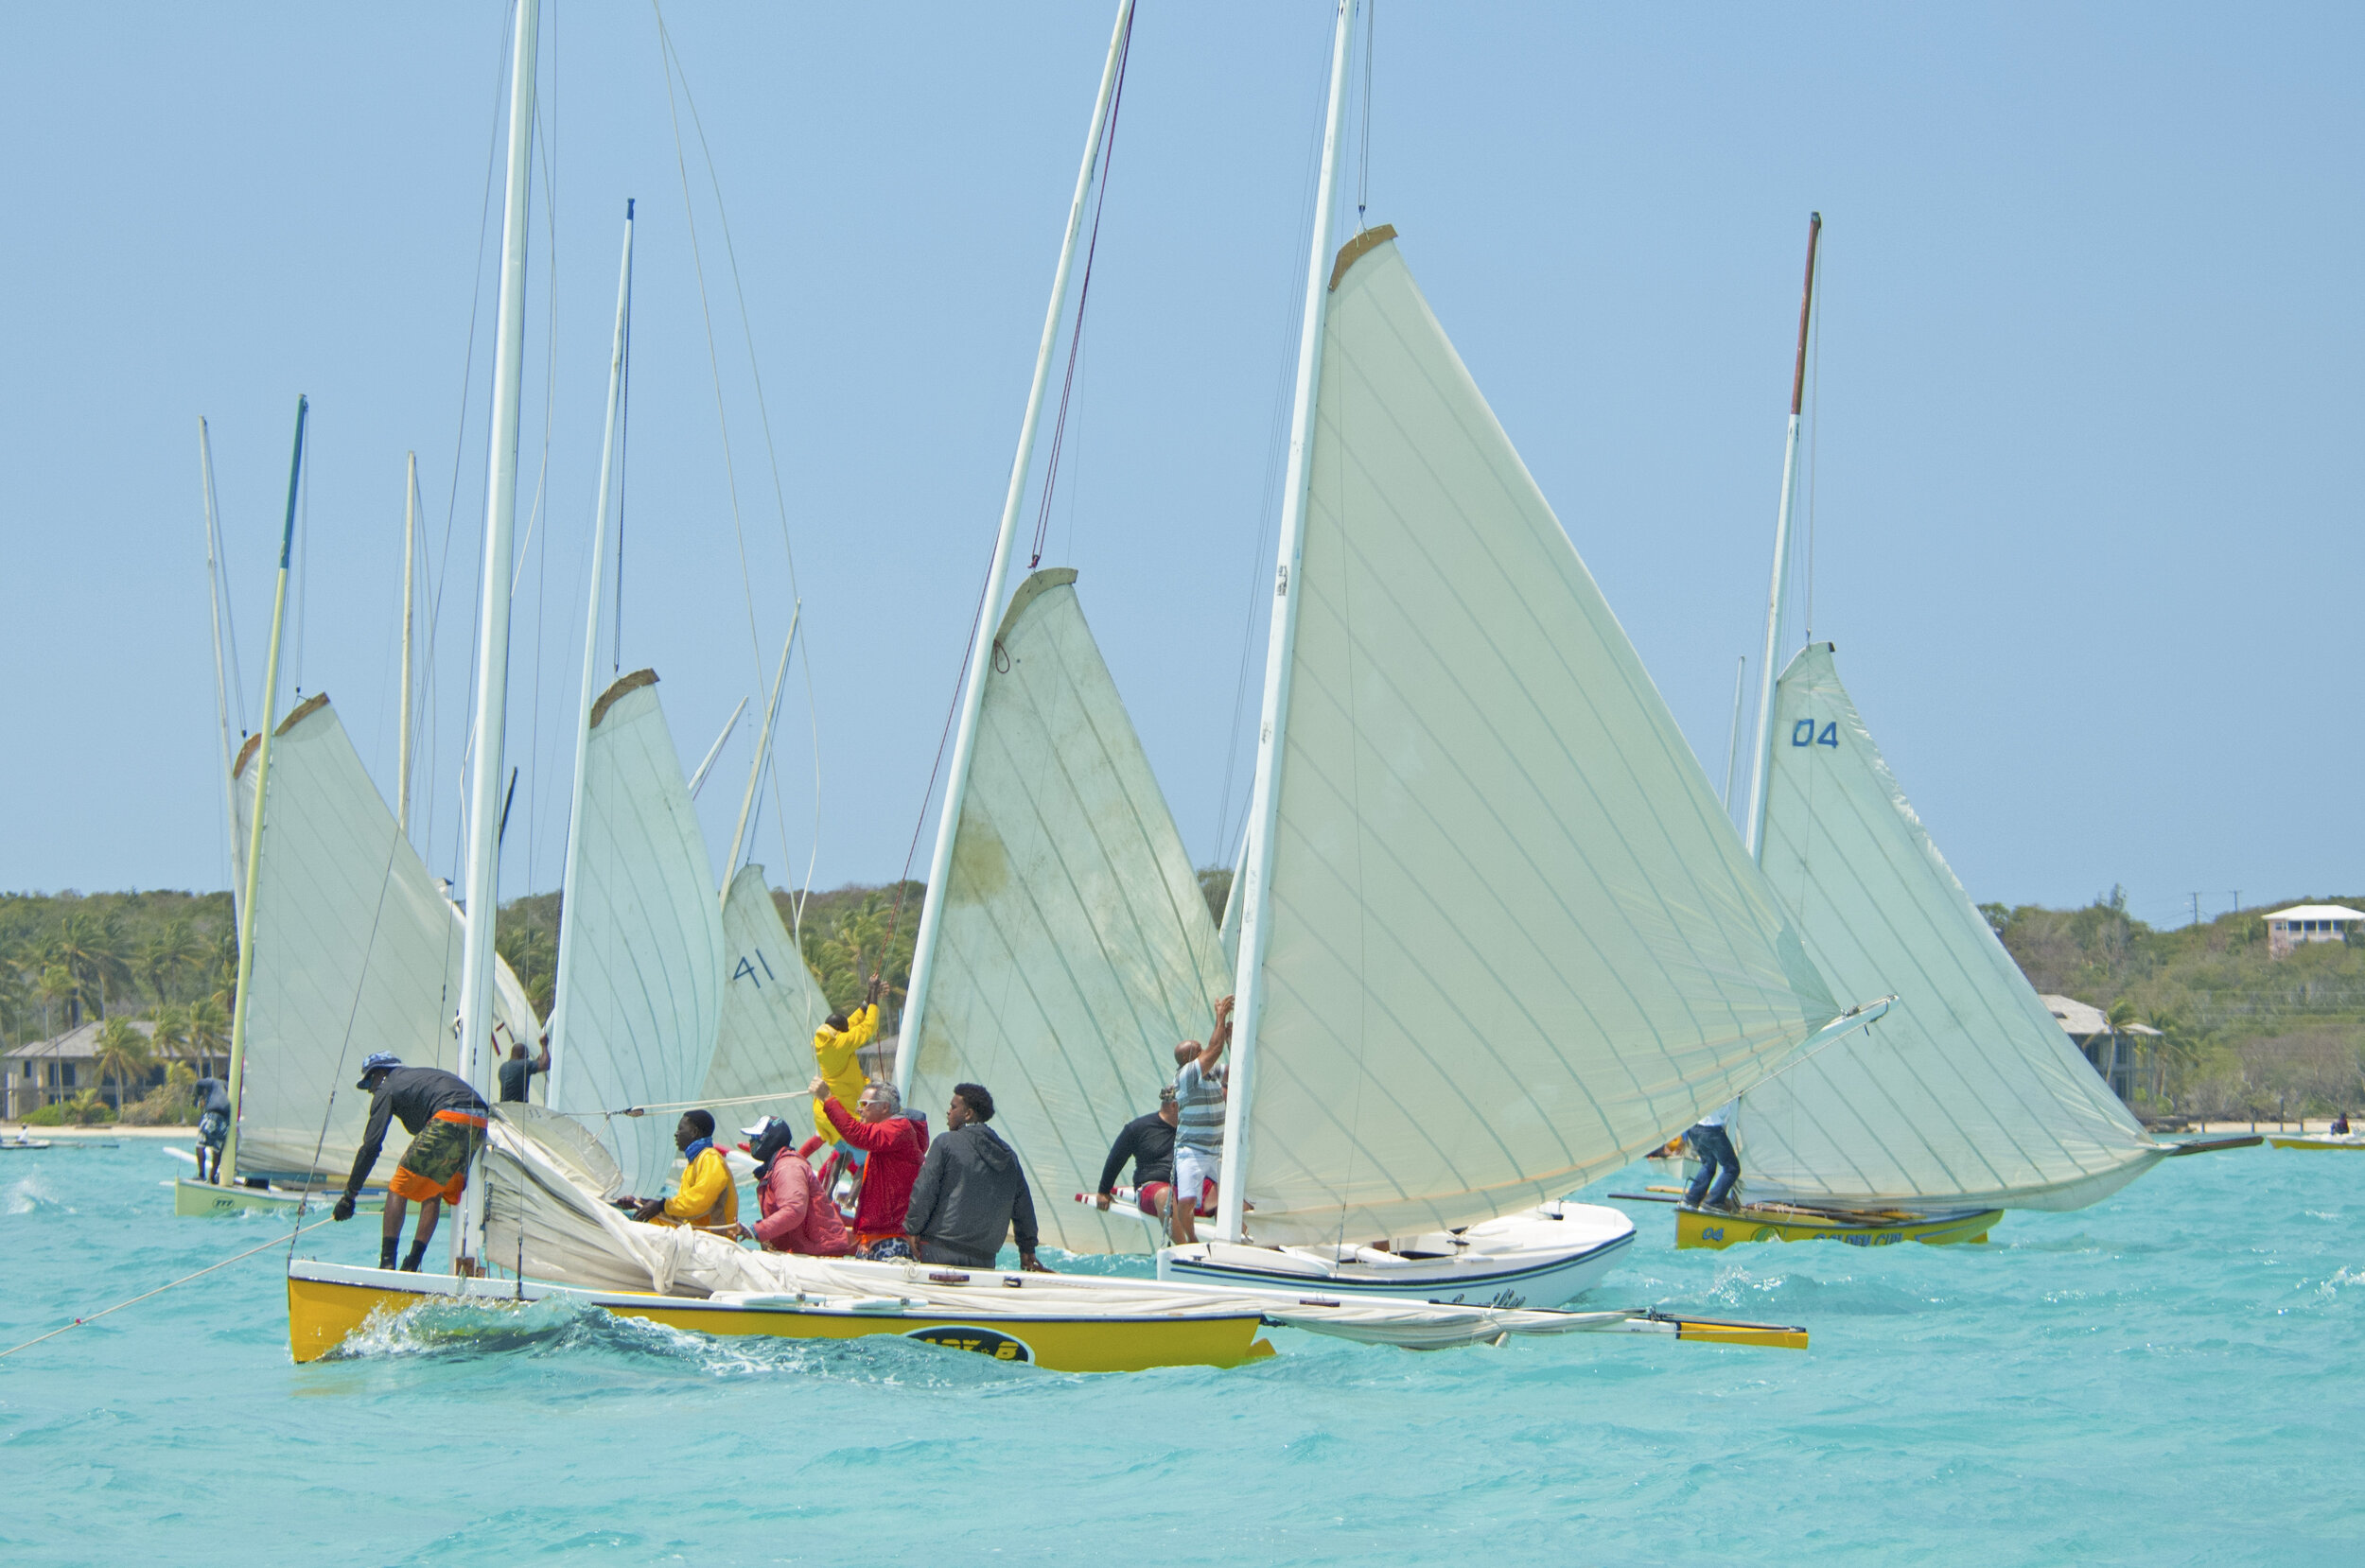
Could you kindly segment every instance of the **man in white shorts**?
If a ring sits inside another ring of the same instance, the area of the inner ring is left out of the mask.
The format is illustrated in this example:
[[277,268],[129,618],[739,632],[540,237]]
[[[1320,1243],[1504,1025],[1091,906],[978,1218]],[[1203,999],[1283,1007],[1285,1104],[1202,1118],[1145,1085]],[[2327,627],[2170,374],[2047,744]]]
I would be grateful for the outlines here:
[[1214,1212],[1223,1143],[1227,1093],[1227,1078],[1218,1064],[1230,1037],[1235,998],[1226,995],[1215,1006],[1215,1024],[1206,1044],[1187,1039],[1176,1047],[1178,1071],[1175,1086],[1179,1109],[1174,1146],[1175,1195],[1170,1223],[1170,1238],[1177,1246],[1196,1243],[1195,1214]]

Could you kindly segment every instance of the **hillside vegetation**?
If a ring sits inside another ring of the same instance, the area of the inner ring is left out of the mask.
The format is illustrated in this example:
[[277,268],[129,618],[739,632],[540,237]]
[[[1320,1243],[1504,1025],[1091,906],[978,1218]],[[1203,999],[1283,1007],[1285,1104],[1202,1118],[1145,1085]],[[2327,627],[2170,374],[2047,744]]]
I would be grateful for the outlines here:
[[[2365,1106],[2365,945],[2316,944],[2272,960],[2261,912],[2233,913],[2198,926],[2156,929],[2131,917],[2116,893],[2081,909],[1982,906],[2007,949],[2038,991],[2070,996],[2162,1034],[2141,1037],[2135,1101],[2146,1111],[2228,1117]],[[197,1061],[226,1051],[235,980],[236,942],[229,895],[165,891],[81,894],[0,894],[0,1034],[9,1046],[46,1037],[93,1019],[145,1019],[159,1024],[146,1059],[115,1031],[127,1079],[171,1060]],[[859,1002],[871,972],[882,972],[890,1017],[898,1010],[908,977],[924,889],[920,881],[883,885],[853,884],[807,897],[799,924],[792,894],[774,890],[783,923],[798,931],[804,956],[826,998],[836,1007]],[[559,894],[520,897],[501,909],[496,942],[540,1012],[548,1014],[555,981]],[[1199,873],[1212,915],[1219,919],[1232,873],[1220,867]]]

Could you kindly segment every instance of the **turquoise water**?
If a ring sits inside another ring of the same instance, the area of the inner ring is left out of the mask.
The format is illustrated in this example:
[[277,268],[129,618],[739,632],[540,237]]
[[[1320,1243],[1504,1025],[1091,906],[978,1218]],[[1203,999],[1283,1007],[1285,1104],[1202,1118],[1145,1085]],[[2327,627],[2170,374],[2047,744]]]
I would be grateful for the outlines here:
[[[0,1362],[0,1559],[48,1562],[1131,1563],[1438,1562],[1480,1564],[2344,1563],[2365,1562],[2365,1157],[2256,1149],[2167,1162],[2110,1201],[2072,1215],[2013,1215],[1987,1247],[1853,1249],[1824,1243],[1675,1254],[1665,1209],[1634,1204],[1644,1240],[1592,1298],[1806,1323],[1815,1346],[1805,1353],[1595,1336],[1422,1355],[1276,1333],[1279,1357],[1244,1368],[1074,1378],[885,1339],[833,1348],[711,1340],[568,1311],[428,1315],[332,1363],[290,1366],[276,1251]],[[163,1181],[181,1167],[151,1143],[0,1155],[0,1346],[267,1239],[272,1220],[174,1220]],[[304,1240],[327,1258],[375,1261],[368,1219]]]

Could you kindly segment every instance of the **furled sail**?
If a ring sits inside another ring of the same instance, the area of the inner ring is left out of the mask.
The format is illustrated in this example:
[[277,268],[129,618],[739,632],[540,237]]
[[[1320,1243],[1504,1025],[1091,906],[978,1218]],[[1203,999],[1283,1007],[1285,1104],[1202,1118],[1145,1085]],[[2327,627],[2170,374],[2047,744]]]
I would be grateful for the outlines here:
[[652,1195],[666,1186],[676,1154],[673,1134],[676,1113],[661,1111],[632,1119],[615,1113],[635,1106],[677,1106],[701,1096],[714,1052],[724,977],[722,921],[708,856],[674,743],[658,704],[654,671],[640,671],[618,680],[591,707],[571,887],[562,906],[550,1106],[583,1119],[614,1157],[631,1193]]
[[[367,1120],[370,1097],[354,1087],[361,1061],[374,1052],[393,1052],[409,1064],[457,1068],[453,1031],[462,963],[462,917],[430,878],[364,769],[325,694],[302,704],[276,731],[256,903],[239,1137],[239,1173],[342,1176],[349,1170]],[[534,1041],[539,1029],[521,989],[503,964],[495,1001],[495,1045]],[[252,747],[237,759],[235,823],[237,863],[243,863],[253,815],[254,776]],[[387,1176],[400,1144],[381,1155],[379,1180]]]
[[1750,1083],[1839,1013],[1788,920],[1731,831],[1697,762],[1606,602],[1381,228],[1360,234],[1339,253],[1324,330],[1301,567],[1278,797],[1259,1022],[1240,1161],[1252,1238],[1266,1242],[1372,1238],[1465,1223],[1557,1196],[1636,1156]]
[[1139,1219],[1063,1201],[1095,1183],[1114,1135],[1130,1118],[1155,1107],[1180,1039],[1205,1037],[1215,1002],[1228,987],[1214,923],[1166,805],[1078,605],[1072,570],[1042,569],[1018,587],[997,630],[951,866],[911,1092],[914,1105],[934,1113],[959,1080],[980,1082],[995,1098],[994,1126],[1025,1164],[1044,1241],[1073,1251],[1141,1251],[1149,1239]]
[[746,1126],[770,1114],[794,1122],[800,1135],[812,1131],[812,1100],[804,1091],[815,1067],[810,1040],[829,1010],[776,906],[760,865],[749,864],[735,875],[723,907],[722,921],[726,971],[715,1050],[701,1096],[710,1102],[742,1101],[758,1094],[770,1097],[758,1102],[729,1105],[715,1112],[719,1123]]
[[1868,1031],[1839,1042],[1744,1094],[1734,1130],[1751,1198],[1788,1197],[1848,1207],[1887,1207],[1903,1201],[2069,1210],[2095,1201],[2131,1179],[2163,1153],[2058,1025],[1941,857],[1887,766],[1833,667],[1831,644],[1816,643],[1793,659],[1778,686],[1762,867],[1773,889],[1799,924],[1812,959],[1840,993],[1895,991],[1900,1004]]

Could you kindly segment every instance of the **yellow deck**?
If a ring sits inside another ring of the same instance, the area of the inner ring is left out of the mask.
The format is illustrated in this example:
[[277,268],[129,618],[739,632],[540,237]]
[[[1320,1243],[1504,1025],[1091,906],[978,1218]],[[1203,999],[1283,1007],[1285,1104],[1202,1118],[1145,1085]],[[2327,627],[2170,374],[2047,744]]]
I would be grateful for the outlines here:
[[1911,1241],[1932,1246],[1986,1242],[1989,1228],[2004,1216],[1998,1209],[1925,1217],[1883,1219],[1862,1223],[1820,1218],[1797,1211],[1745,1208],[1736,1214],[1711,1213],[1680,1207],[1676,1212],[1676,1244],[1679,1248],[1701,1247],[1720,1248],[1750,1242],[1830,1240],[1859,1246],[1887,1246]]
[[[566,1290],[619,1316],[643,1319],[688,1332],[723,1336],[756,1335],[808,1340],[895,1335],[1070,1372],[1130,1371],[1168,1366],[1231,1367],[1273,1353],[1269,1343],[1257,1339],[1258,1315],[1168,1317],[1021,1317],[963,1318],[910,1314],[734,1309],[689,1298]],[[394,1313],[427,1300],[453,1299],[443,1287],[406,1289],[301,1278],[291,1273],[288,1284],[290,1350],[298,1364],[320,1359],[381,1311]]]

